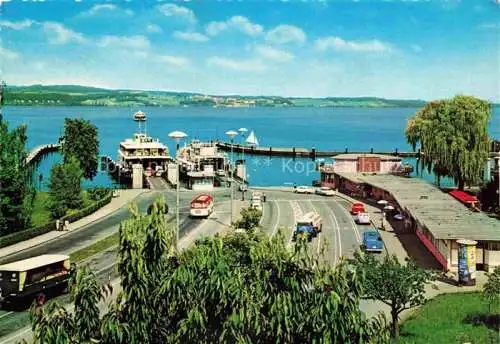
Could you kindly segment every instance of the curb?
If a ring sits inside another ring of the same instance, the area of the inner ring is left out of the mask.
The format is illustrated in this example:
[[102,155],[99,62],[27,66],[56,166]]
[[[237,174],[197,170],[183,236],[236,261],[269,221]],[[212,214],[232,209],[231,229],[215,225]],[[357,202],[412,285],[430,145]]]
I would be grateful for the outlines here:
[[[64,237],[72,233],[83,229],[87,226],[99,221],[112,215],[117,212],[123,208],[123,204],[122,206],[99,218],[89,222],[86,224],[74,229],[70,231],[68,231],[60,235],[39,243],[23,249],[10,253],[6,255],[0,256],[0,259],[8,258],[8,257],[28,250],[48,243],[58,239],[62,237]],[[137,195],[128,202],[128,203],[133,201],[145,193],[150,192],[150,190],[145,190]]]

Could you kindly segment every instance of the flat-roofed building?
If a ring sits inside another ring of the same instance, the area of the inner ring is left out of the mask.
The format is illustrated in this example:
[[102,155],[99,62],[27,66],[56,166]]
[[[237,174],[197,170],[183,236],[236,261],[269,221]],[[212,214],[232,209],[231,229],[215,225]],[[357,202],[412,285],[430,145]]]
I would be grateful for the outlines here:
[[377,173],[386,174],[390,173],[397,174],[404,174],[408,175],[412,170],[411,166],[402,165],[402,158],[396,156],[377,154],[368,154],[340,154],[333,157],[334,162],[330,164],[324,164],[319,167],[319,169],[321,176],[321,182],[322,186],[337,187],[335,183],[335,173]]
[[478,269],[489,271],[500,265],[500,221],[481,212],[472,211],[448,194],[431,184],[419,178],[405,178],[388,174],[348,173],[335,173],[335,177],[341,191],[348,192],[353,192],[357,195],[374,201],[385,199],[403,215],[408,229],[414,232],[427,249],[437,260],[445,270],[458,271],[458,247],[457,240],[464,239],[474,240],[478,242],[476,249],[476,262]]

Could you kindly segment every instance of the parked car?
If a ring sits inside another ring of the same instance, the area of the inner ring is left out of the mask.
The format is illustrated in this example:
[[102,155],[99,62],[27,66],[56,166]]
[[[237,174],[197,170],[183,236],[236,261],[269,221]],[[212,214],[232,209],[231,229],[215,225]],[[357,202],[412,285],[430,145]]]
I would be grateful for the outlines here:
[[314,193],[313,189],[311,187],[305,186],[298,186],[294,191],[295,193],[310,194]]
[[260,199],[252,199],[251,202],[250,207],[254,209],[260,210],[260,211],[264,210],[262,208],[262,204]]
[[368,213],[360,212],[355,217],[355,222],[358,224],[370,224],[370,218]]
[[364,204],[360,203],[353,203],[351,207],[351,214],[356,215],[359,213],[363,213],[367,212],[365,210]]
[[316,194],[324,196],[333,196],[335,195],[335,191],[328,187],[319,187],[321,188],[317,188],[315,191]]
[[383,241],[378,232],[374,229],[374,230],[365,231],[363,234],[363,250],[366,252],[376,252],[380,253],[384,250],[384,245]]

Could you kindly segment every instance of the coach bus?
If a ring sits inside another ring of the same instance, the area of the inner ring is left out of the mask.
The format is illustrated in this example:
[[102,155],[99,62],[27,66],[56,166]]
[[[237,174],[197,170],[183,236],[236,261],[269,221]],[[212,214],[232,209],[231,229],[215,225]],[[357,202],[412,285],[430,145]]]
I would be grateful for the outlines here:
[[206,194],[202,194],[197,196],[191,201],[190,210],[190,215],[193,217],[207,217],[211,215],[214,210],[214,201],[212,196]]
[[53,255],[42,255],[10,263],[2,265],[0,265],[0,304],[4,305],[8,304],[25,303],[21,301],[33,300],[34,296],[39,304],[44,304],[47,293],[63,293],[67,288],[68,282],[72,268],[69,256],[52,254]]

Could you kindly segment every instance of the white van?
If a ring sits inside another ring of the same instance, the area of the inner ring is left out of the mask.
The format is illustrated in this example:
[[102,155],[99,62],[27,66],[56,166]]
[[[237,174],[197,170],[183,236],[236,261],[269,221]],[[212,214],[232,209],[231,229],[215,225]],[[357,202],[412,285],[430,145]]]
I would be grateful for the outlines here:
[[322,217],[317,213],[312,211],[305,214],[299,218],[297,220],[297,225],[299,226],[303,226],[307,225],[312,227],[316,233],[318,233],[322,231]]
[[355,222],[359,224],[370,224],[370,218],[368,214],[369,213],[359,212],[355,217]]

